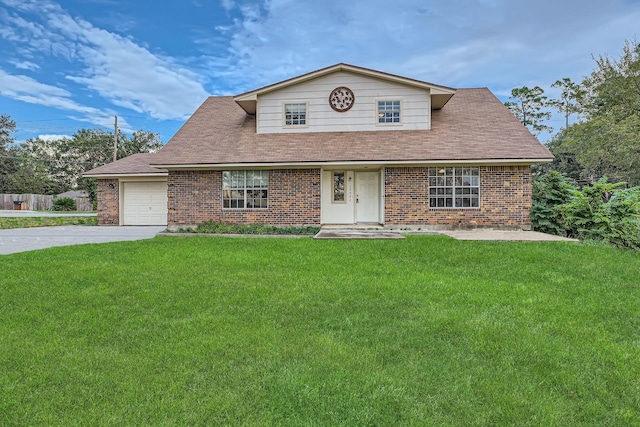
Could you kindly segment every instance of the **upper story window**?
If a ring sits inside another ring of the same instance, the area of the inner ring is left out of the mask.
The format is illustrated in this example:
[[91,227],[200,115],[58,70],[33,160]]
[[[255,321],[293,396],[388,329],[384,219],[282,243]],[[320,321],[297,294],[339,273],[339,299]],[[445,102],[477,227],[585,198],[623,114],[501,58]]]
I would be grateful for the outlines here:
[[401,124],[401,100],[386,100],[384,101],[378,101],[378,124]]
[[268,207],[268,193],[269,171],[265,170],[253,170],[241,171],[235,170],[233,171],[222,171],[222,178],[223,200],[223,208],[230,209],[264,209]]
[[479,208],[480,175],[478,167],[442,167],[440,168],[429,168],[429,208]]
[[307,103],[286,103],[284,106],[284,122],[285,126],[307,126]]

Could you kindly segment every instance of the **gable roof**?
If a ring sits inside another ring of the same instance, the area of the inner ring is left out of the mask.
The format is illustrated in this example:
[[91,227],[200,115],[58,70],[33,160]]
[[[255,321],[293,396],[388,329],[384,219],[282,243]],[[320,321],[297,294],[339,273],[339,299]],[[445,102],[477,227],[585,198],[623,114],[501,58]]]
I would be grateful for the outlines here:
[[150,165],[156,153],[138,153],[129,156],[93,169],[84,173],[83,176],[101,178],[110,178],[129,175],[144,176],[164,176],[168,175],[168,170],[152,167]]
[[380,131],[256,134],[255,116],[248,115],[231,97],[209,97],[196,111],[160,152],[156,153],[150,164],[165,168],[255,167],[281,165],[301,167],[331,163],[394,164],[459,163],[534,163],[551,161],[554,157],[487,88],[474,89],[459,89],[443,109],[432,112],[432,130],[390,130]]
[[317,70],[276,83],[272,84],[235,96],[234,101],[244,109],[249,114],[256,114],[256,105],[258,96],[271,92],[295,85],[333,73],[342,71],[415,87],[422,89],[429,90],[431,95],[431,104],[433,109],[441,109],[450,99],[456,90],[452,88],[405,77],[344,63],[340,63]]

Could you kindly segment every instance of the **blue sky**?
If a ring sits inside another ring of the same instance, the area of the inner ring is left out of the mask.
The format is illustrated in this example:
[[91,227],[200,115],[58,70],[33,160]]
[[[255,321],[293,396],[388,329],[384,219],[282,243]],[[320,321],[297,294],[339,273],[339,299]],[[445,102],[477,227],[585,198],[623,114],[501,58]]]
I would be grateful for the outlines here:
[[[552,96],[551,83],[566,76],[578,82],[595,68],[592,55],[618,57],[626,39],[636,39],[640,30],[640,1],[634,0],[474,0],[266,0],[262,1],[238,0],[129,1],[111,0],[0,0],[0,114],[8,114],[18,123],[18,141],[39,136],[71,135],[80,128],[113,128],[114,114],[125,133],[141,129],[159,133],[165,143],[207,96],[237,94],[339,62],[371,68],[452,87],[488,87],[505,102],[513,87],[540,85]],[[558,129],[563,123],[559,116],[550,123]]]

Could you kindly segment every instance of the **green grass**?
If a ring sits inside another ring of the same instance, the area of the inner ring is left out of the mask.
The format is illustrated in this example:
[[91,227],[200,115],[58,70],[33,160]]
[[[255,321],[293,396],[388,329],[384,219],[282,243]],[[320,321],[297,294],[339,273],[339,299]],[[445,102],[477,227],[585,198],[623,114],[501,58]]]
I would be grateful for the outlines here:
[[305,425],[350,426],[363,425],[624,426],[640,424],[640,259],[637,252],[567,243],[464,242],[438,236],[410,236],[404,240],[233,239],[221,237],[160,237],[147,241],[55,248],[0,257],[0,425],[151,425]]
[[0,229],[23,228],[52,226],[75,225],[97,225],[97,217],[79,216],[65,216],[63,217],[0,217]]

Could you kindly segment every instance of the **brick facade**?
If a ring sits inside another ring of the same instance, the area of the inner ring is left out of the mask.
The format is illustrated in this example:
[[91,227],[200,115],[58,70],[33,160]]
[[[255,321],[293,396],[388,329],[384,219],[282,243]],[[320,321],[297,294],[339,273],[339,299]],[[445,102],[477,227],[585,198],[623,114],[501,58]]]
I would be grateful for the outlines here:
[[522,228],[526,229],[530,227],[531,190],[531,166],[480,166],[480,207],[460,209],[430,209],[428,198],[428,168],[385,168],[385,220],[387,225],[420,225],[458,227],[481,227],[485,226]]
[[98,224],[103,225],[119,225],[119,183],[118,179],[98,179],[98,209],[97,214]]
[[[461,209],[430,209],[428,199],[428,167],[402,167],[385,169],[385,225],[465,227],[509,227],[526,229],[530,227],[529,213],[531,206],[531,166],[480,166],[480,207]],[[192,226],[209,220],[227,223],[261,223],[277,225],[320,225],[321,198],[320,169],[276,169],[269,172],[268,209],[261,210],[239,209],[222,209],[222,171],[170,171],[168,178],[168,226]],[[100,179],[98,185],[98,223],[102,225],[119,225],[119,185],[117,179]]]
[[320,225],[320,169],[276,169],[269,172],[268,209],[222,209],[222,171],[170,171],[168,178],[168,226],[196,225],[208,220],[229,223],[263,223],[275,225]]

